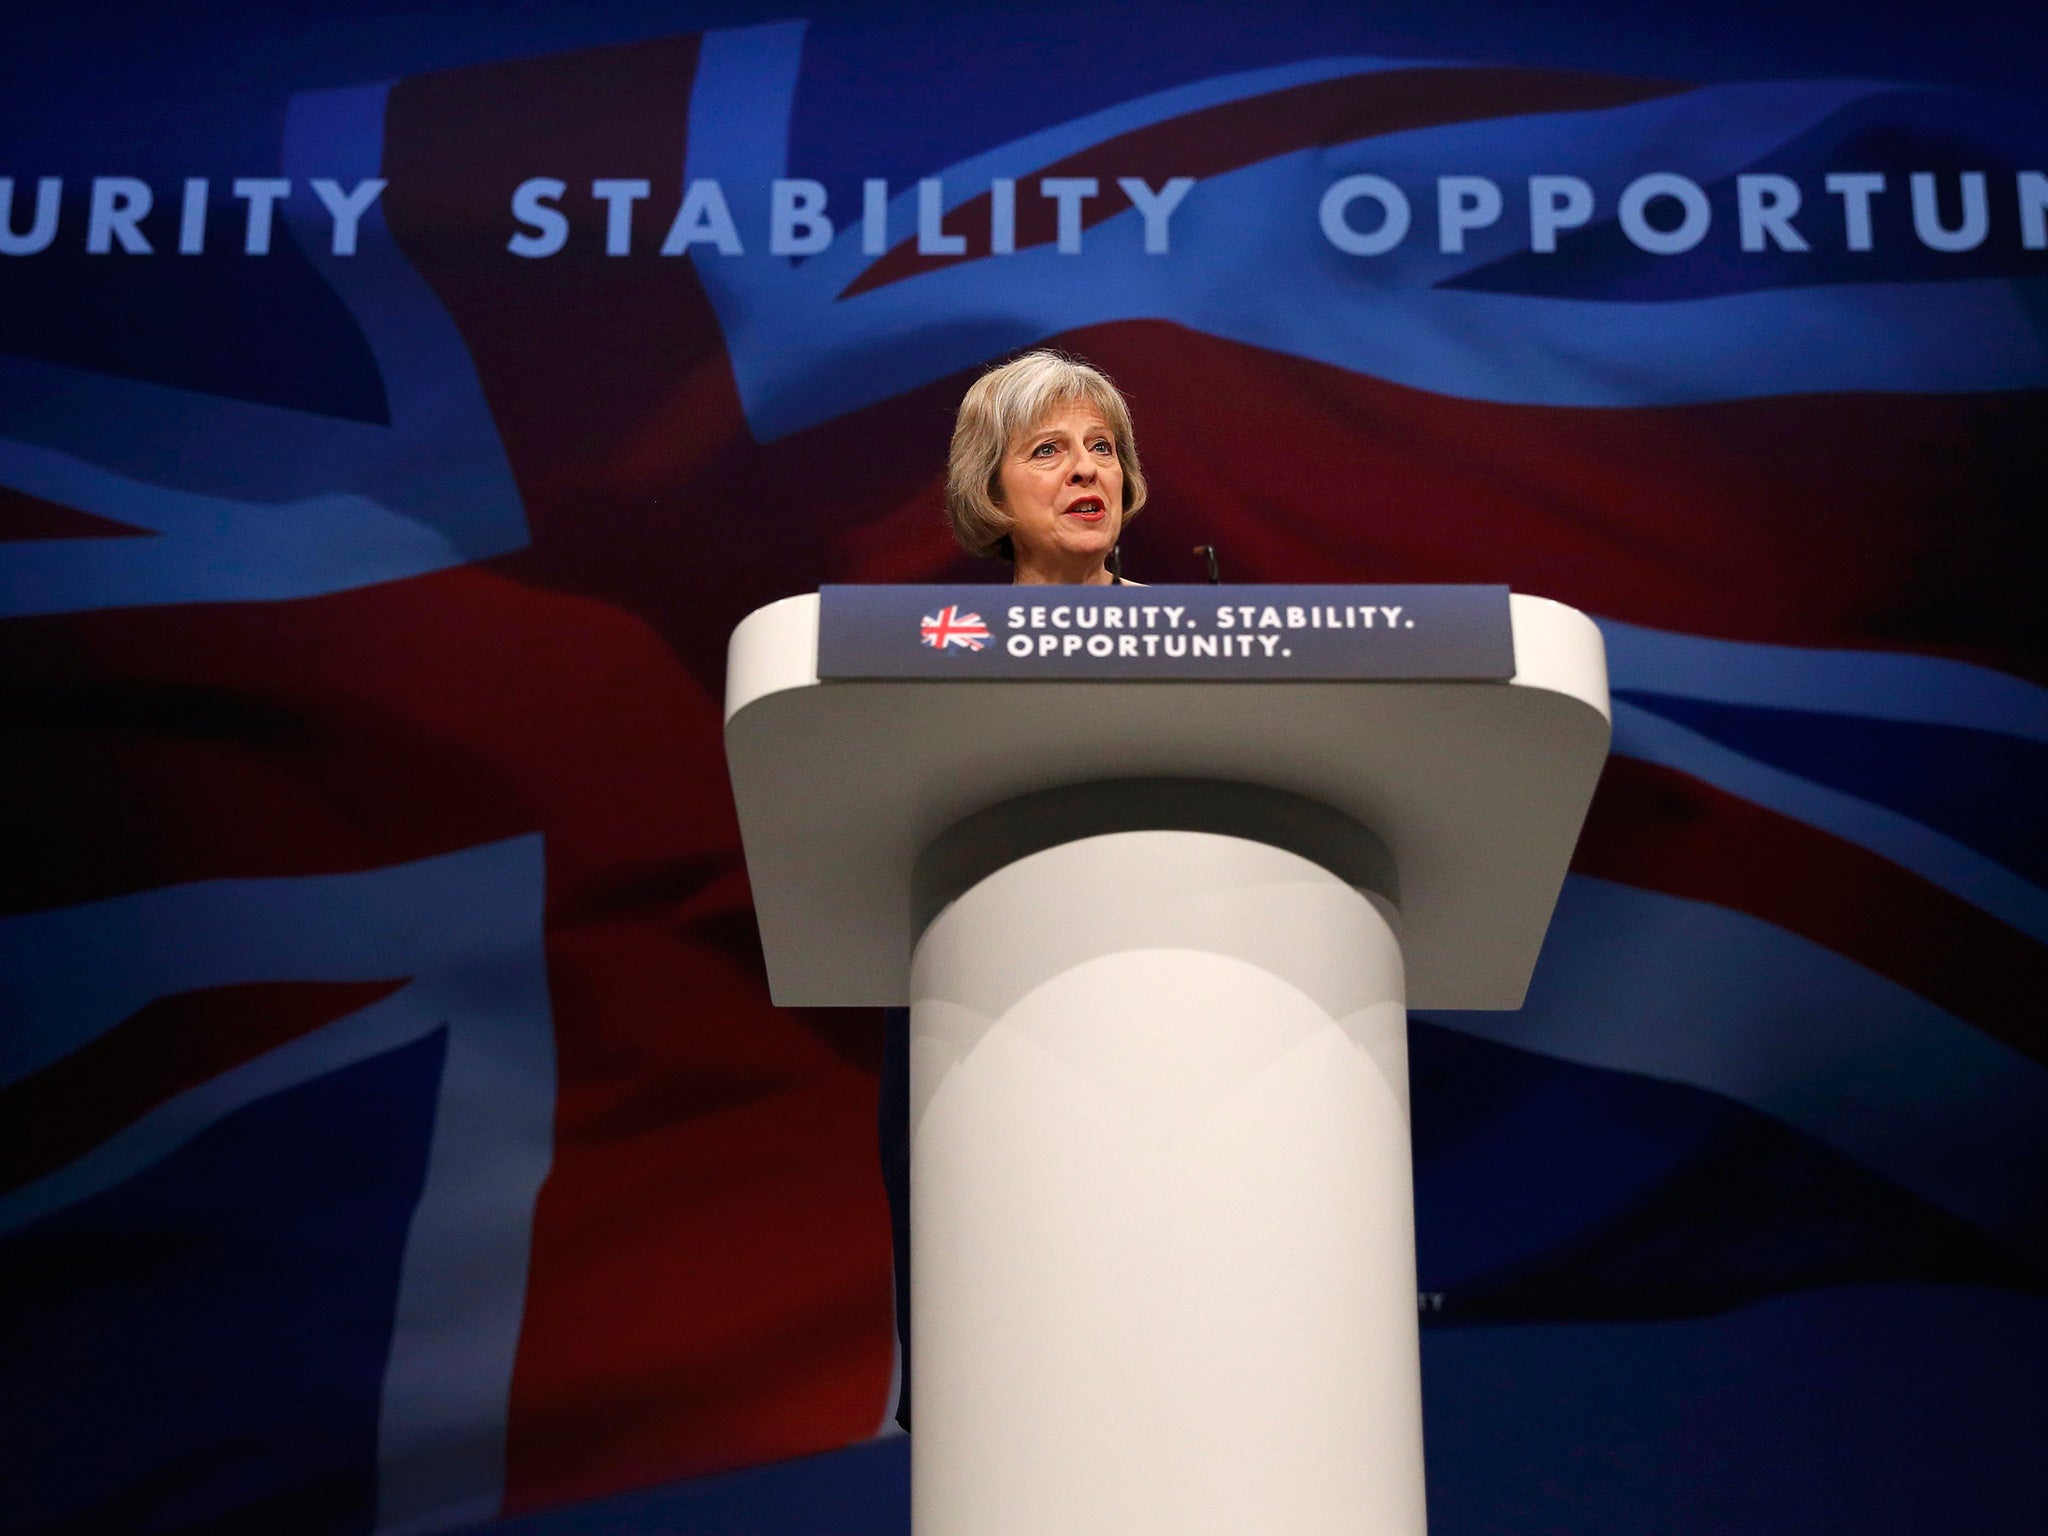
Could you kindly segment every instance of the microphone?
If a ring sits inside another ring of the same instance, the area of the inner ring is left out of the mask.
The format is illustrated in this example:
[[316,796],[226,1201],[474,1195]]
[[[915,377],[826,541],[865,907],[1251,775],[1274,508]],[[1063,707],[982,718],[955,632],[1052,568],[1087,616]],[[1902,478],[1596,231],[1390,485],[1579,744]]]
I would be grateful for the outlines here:
[[1194,546],[1193,553],[1206,557],[1208,583],[1214,585],[1220,584],[1220,572],[1216,546],[1206,545]]

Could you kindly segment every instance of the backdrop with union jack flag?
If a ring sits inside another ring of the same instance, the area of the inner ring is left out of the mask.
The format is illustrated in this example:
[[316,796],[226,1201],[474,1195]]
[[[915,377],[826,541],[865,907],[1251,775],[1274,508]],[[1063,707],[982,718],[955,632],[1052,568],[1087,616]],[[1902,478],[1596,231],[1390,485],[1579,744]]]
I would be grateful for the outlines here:
[[[1416,1019],[1414,1109],[1432,1516],[1439,1533],[2017,1530],[2038,1517],[2048,1405],[2048,696],[2040,614],[2048,423],[2048,126],[2036,76],[2048,22],[2005,7],[1890,22],[1852,5],[1695,7],[1680,30],[1618,6],[781,8],[347,6],[308,21],[232,6],[75,8],[15,24],[0,135],[0,679],[9,779],[0,965],[0,1533],[422,1532],[674,1484],[693,1531],[855,1530],[712,1493],[721,1473],[818,1453],[807,1488],[883,1454],[894,1368],[887,1217],[873,1153],[878,1019],[769,1005],[720,749],[724,639],[755,605],[824,583],[1001,580],[954,550],[939,507],[952,406],[988,361],[1042,343],[1091,358],[1129,393],[1152,495],[1123,552],[1136,580],[1195,580],[1208,543],[1233,581],[1504,581],[1594,613],[1611,651],[1616,745],[1525,1010]],[[924,641],[974,646],[969,615],[943,612]]]

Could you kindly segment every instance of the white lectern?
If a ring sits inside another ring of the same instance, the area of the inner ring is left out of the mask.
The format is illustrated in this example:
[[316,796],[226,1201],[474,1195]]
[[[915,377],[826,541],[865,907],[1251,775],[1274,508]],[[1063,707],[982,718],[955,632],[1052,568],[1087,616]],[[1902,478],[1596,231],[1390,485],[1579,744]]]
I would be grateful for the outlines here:
[[774,999],[786,1005],[912,1004],[912,1294],[917,1426],[911,1441],[916,1536],[1422,1536],[1425,1524],[1404,1010],[1519,1007],[1609,741],[1605,654],[1595,625],[1558,603],[1513,596],[1511,681],[998,679],[819,681],[817,595],[770,604],[742,622],[730,643],[726,742]]

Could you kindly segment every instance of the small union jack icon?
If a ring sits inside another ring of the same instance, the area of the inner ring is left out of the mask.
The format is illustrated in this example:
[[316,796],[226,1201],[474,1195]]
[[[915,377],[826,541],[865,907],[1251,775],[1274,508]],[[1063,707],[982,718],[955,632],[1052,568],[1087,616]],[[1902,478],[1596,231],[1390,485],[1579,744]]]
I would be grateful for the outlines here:
[[990,631],[978,613],[961,613],[955,606],[947,605],[935,615],[923,617],[920,632],[923,643],[941,651],[950,646],[958,646],[979,652],[990,637]]

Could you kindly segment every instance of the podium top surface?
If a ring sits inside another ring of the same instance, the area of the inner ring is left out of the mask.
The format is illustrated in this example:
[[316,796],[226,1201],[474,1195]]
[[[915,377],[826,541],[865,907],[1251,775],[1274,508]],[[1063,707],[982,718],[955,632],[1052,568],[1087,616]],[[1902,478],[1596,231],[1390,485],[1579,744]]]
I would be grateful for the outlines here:
[[1399,919],[1410,1006],[1432,1010],[1518,1008],[1609,745],[1609,707],[1604,648],[1597,626],[1574,608],[1517,593],[1509,598],[1516,672],[1508,681],[818,679],[819,596],[810,593],[763,606],[740,623],[729,645],[726,708],[727,753],[774,1001],[784,1005],[875,1005],[907,1002],[910,954],[918,936],[912,874],[919,857],[942,834],[977,812],[1034,793],[1102,780],[1188,779],[1257,785],[1318,802],[1378,834],[1397,870]]

